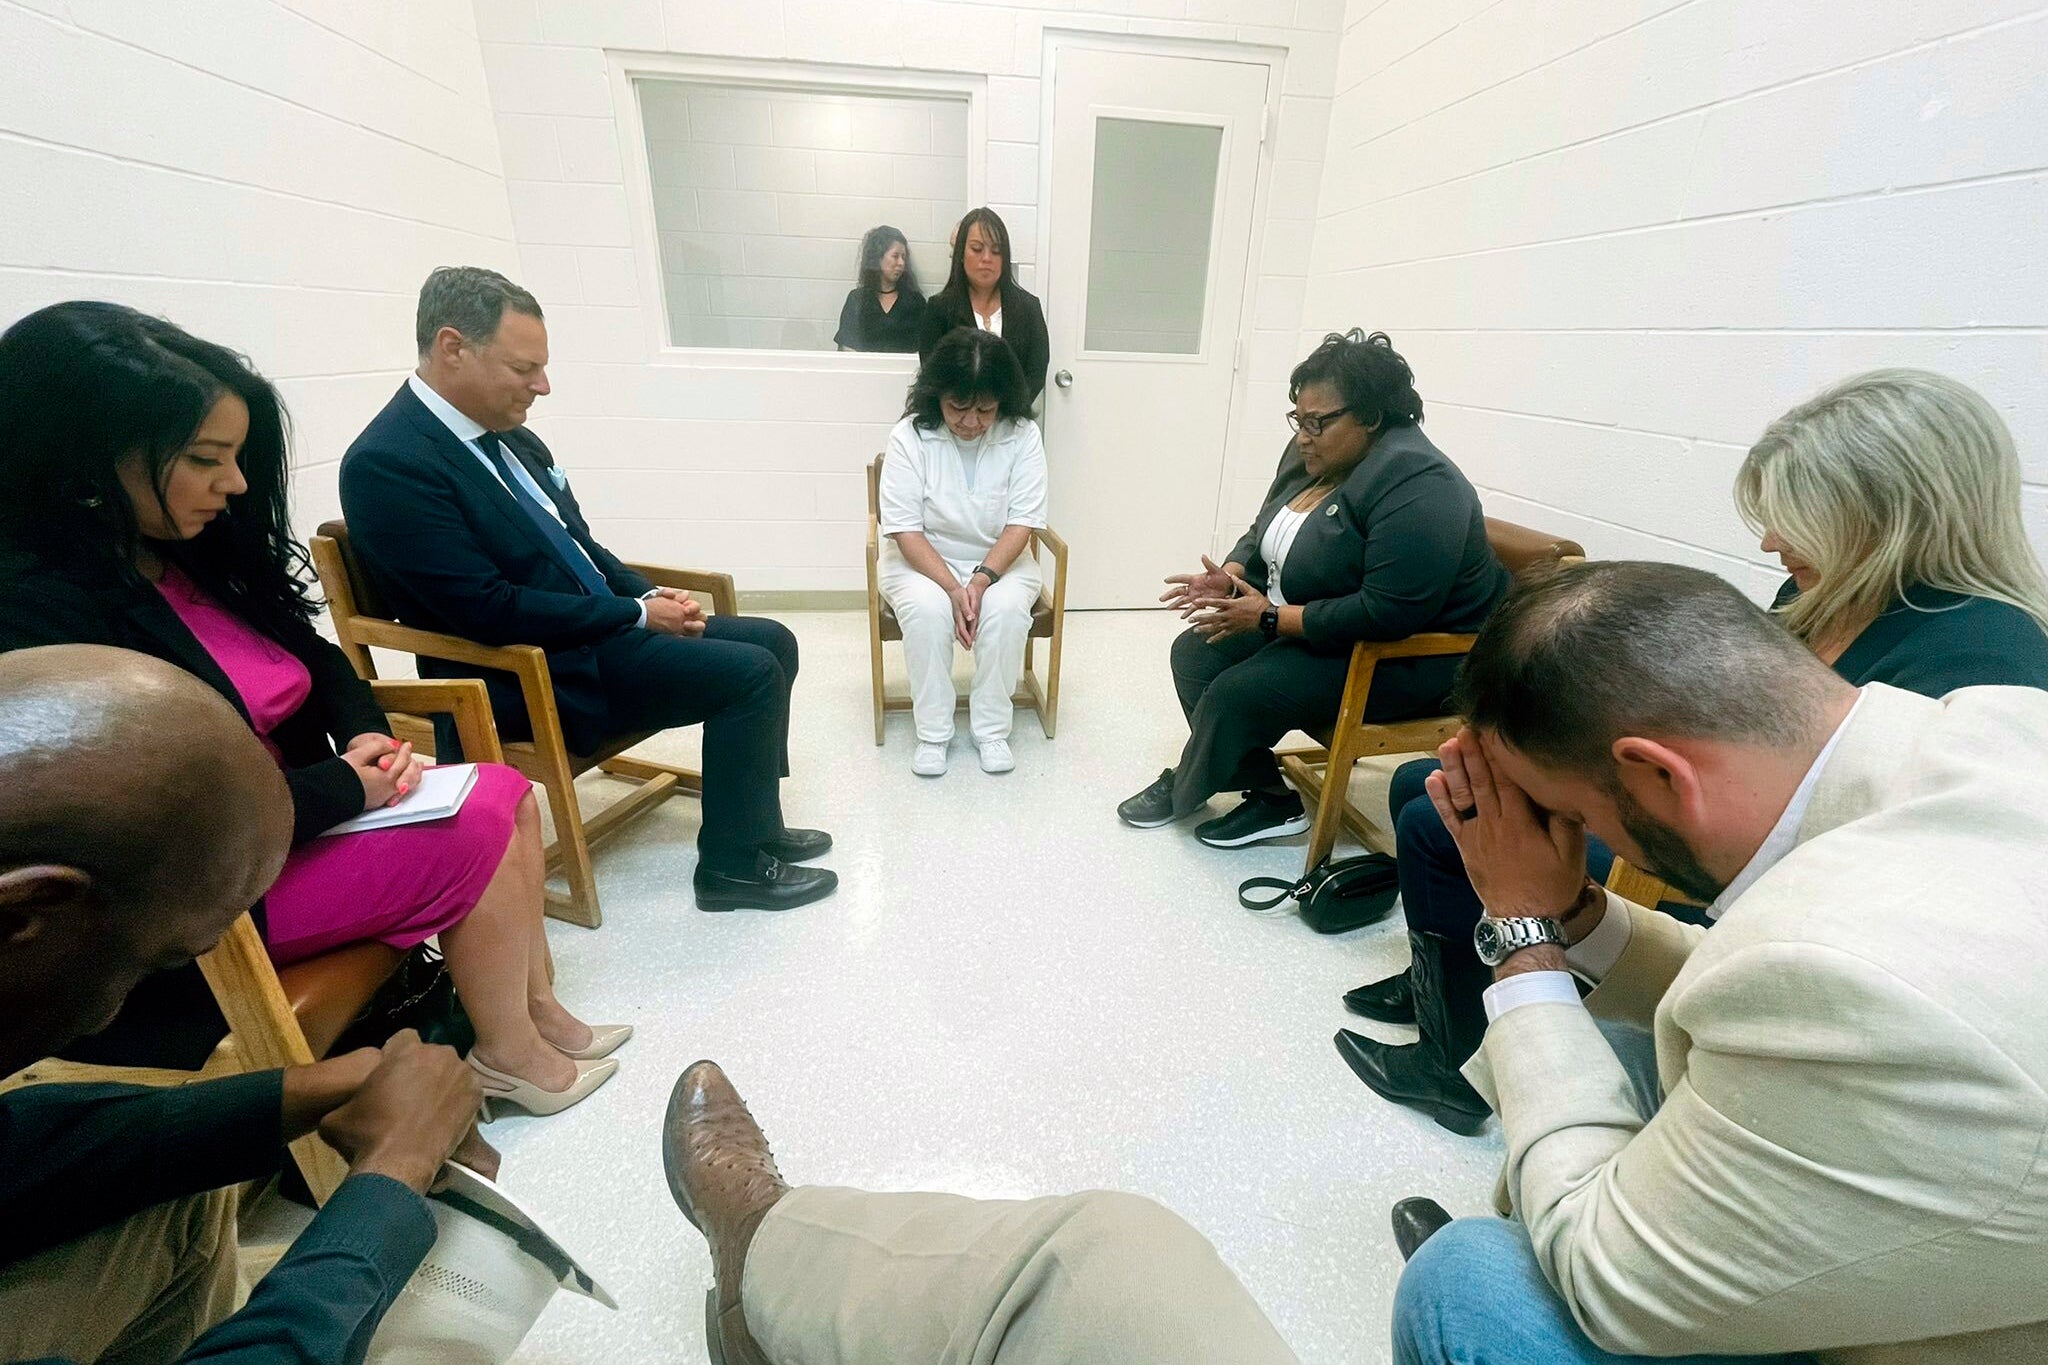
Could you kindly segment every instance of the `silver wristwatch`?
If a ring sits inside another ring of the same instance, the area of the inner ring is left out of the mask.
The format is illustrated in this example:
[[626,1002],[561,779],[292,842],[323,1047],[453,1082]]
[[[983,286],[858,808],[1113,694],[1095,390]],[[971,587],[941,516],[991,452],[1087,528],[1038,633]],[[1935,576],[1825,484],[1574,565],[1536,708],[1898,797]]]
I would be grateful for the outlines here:
[[1518,917],[1504,918],[1482,917],[1474,928],[1473,937],[1475,951],[1483,963],[1490,967],[1498,966],[1514,953],[1526,948],[1547,944],[1566,946],[1566,941],[1557,919],[1544,917]]

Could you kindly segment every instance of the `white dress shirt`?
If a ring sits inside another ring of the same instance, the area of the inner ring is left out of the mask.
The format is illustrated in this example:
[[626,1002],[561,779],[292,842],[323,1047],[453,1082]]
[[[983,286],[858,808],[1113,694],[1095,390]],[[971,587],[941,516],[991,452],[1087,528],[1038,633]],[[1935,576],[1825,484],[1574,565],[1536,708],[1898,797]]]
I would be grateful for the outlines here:
[[1281,587],[1282,570],[1298,534],[1308,517],[1308,512],[1295,510],[1290,506],[1282,506],[1276,513],[1261,540],[1260,553],[1268,568],[1268,589],[1266,595],[1273,607],[1289,606]]
[[[1620,910],[1610,892],[1608,909],[1597,926],[1564,954],[1572,971],[1544,971],[1520,973],[1486,988],[1484,999],[1489,1023],[1524,1005],[1540,1003],[1582,1003],[1573,979],[1575,975],[1597,984],[1617,963],[1630,944],[1633,931],[1629,916]],[[1820,778],[1863,698],[1860,692],[1857,700],[1811,765],[1768,835],[1739,873],[1706,909],[1708,919],[1715,921],[1798,844],[1798,832]]]
[[[498,467],[481,449],[477,439],[488,429],[458,410],[415,373],[408,377],[408,385],[416,397],[472,454],[497,483],[504,486],[504,479]],[[506,461],[520,487],[543,509],[566,528],[566,523],[553,499],[534,480],[522,461],[508,449]],[[570,541],[602,579],[603,574],[571,534]],[[646,625],[646,607],[642,601],[639,625]]]

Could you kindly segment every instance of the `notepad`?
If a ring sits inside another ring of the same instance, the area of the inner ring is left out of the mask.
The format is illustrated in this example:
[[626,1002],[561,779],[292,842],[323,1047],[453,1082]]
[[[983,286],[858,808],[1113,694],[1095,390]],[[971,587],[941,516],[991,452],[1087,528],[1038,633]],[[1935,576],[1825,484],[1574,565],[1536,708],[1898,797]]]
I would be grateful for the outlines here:
[[447,818],[459,812],[477,782],[477,766],[471,762],[425,767],[418,786],[394,806],[380,806],[324,831],[321,837],[397,827]]

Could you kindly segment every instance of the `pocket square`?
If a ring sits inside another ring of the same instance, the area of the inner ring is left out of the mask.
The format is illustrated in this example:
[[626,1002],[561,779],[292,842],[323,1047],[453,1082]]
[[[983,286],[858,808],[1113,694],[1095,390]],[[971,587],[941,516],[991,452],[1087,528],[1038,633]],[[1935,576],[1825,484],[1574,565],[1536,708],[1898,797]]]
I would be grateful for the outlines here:
[[547,473],[558,491],[566,491],[567,484],[566,476],[558,466],[549,466]]

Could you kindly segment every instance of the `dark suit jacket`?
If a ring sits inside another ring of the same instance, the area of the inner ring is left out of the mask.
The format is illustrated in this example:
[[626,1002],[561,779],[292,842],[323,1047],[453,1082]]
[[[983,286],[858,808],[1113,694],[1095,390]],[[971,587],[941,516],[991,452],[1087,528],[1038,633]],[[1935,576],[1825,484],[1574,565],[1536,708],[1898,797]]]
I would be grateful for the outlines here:
[[[1003,338],[1016,354],[1025,377],[1031,402],[1035,403],[1045,387],[1049,356],[1049,336],[1040,300],[1020,286],[1013,285],[1002,290]],[[976,323],[968,300],[942,292],[929,300],[923,316],[917,347],[921,364],[945,335],[959,327],[975,328]]]
[[[1288,604],[1301,606],[1308,647],[1323,654],[1343,653],[1360,640],[1395,640],[1420,632],[1476,632],[1509,586],[1509,576],[1488,545],[1479,499],[1467,479],[1415,426],[1386,431],[1324,505],[1312,511],[1298,532],[1285,564],[1281,585]],[[1271,572],[1258,547],[1275,514],[1314,481],[1305,468],[1297,444],[1290,439],[1260,514],[1228,558],[1245,566],[1247,581],[1266,592]]]
[[[0,651],[58,644],[98,644],[136,651],[168,661],[207,682],[247,719],[247,711],[235,687],[154,586],[140,580],[101,579],[11,553],[0,554]],[[309,626],[278,643],[301,660],[313,677],[309,701],[273,731],[294,805],[294,843],[302,843],[364,810],[362,782],[335,749],[357,734],[390,731],[387,719],[343,654]],[[65,1054],[79,1060],[198,1067],[225,1030],[196,966],[147,977],[109,1029],[73,1045]],[[261,902],[251,909],[260,929],[264,922]]]
[[[1861,632],[1833,665],[1838,674],[1859,687],[1875,681],[1935,698],[1971,686],[2025,686],[2048,689],[2048,635],[2026,612],[2002,602],[1916,585]],[[1777,595],[1775,605],[1782,606],[1798,596],[1797,582],[1788,578]]]
[[[565,736],[574,752],[592,752],[606,737],[606,708],[594,646],[641,621],[639,596],[653,586],[596,542],[544,442],[524,428],[499,434],[506,450],[522,462],[561,513],[567,530],[603,574],[614,596],[591,596],[504,486],[404,384],[349,448],[340,467],[340,492],[353,546],[401,622],[421,629],[452,634],[488,645],[531,644],[546,651]],[[483,677],[501,730],[509,738],[524,737],[525,706],[513,675],[422,658],[418,668],[425,677]]]

